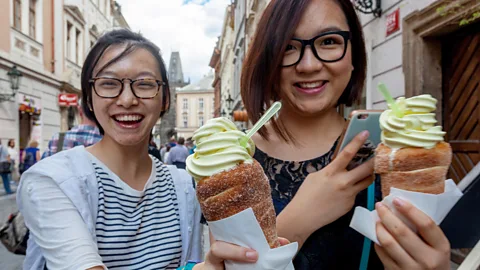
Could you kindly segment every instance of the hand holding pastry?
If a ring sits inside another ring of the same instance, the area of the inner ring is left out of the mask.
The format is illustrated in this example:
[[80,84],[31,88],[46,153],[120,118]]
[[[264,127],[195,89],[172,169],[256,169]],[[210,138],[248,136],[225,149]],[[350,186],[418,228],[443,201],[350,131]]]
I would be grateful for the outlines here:
[[449,242],[441,230],[432,219],[409,203],[399,199],[394,199],[395,208],[409,220],[418,230],[419,235],[413,231],[395,215],[383,203],[378,203],[376,208],[381,221],[377,223],[377,235],[381,246],[375,245],[376,252],[384,265],[386,269],[403,269],[407,270],[434,269],[450,269],[450,247]]

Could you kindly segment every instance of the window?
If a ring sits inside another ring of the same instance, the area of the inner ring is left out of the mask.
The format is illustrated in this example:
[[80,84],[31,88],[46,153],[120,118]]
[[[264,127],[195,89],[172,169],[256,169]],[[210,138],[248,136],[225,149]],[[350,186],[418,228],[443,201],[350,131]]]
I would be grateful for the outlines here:
[[187,110],[188,108],[188,100],[189,99],[185,98],[183,100],[183,109]]
[[67,39],[66,58],[71,60],[72,58],[72,53],[71,48],[72,50],[72,46],[71,42],[72,42],[71,32],[73,25],[71,23],[67,22]]
[[14,25],[13,25],[17,30],[21,31],[21,0],[14,0]]
[[186,128],[188,127],[188,116],[184,115],[186,116],[183,116],[183,127]]
[[199,127],[203,126],[204,124],[204,117],[203,116],[199,116]]
[[29,3],[29,36],[34,39],[36,38],[36,0],[30,0]]
[[75,55],[75,62],[80,65],[81,61],[80,56],[80,47],[81,49],[80,42],[81,42],[80,37],[81,33],[77,28],[76,30],[76,38]]
[[203,98],[199,98],[199,109],[202,110],[204,109],[204,99]]

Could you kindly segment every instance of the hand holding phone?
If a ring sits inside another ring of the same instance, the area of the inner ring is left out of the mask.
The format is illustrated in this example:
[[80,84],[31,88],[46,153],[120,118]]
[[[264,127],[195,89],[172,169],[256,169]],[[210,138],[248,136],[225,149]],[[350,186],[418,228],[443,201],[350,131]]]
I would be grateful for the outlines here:
[[341,136],[334,154],[334,159],[338,154],[338,153],[344,149],[346,145],[348,145],[357,134],[365,130],[369,131],[370,135],[365,144],[360,149],[347,167],[347,170],[351,170],[361,164],[373,157],[376,148],[381,141],[381,131],[379,121],[382,111],[376,110],[356,110],[351,113],[344,131]]

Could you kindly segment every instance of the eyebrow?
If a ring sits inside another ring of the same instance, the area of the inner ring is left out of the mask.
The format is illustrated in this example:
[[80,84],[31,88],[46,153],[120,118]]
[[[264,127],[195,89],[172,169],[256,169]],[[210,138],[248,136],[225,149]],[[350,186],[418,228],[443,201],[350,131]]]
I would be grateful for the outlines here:
[[[348,30],[344,30],[339,27],[335,26],[330,26],[323,28],[317,31],[315,35],[313,36],[316,36],[320,35],[324,33],[336,31],[350,31]],[[294,36],[294,38],[299,38],[296,36]]]
[[[144,77],[149,77],[149,76],[154,78],[158,77],[155,74],[149,71],[143,71],[134,76],[135,78]],[[115,72],[106,70],[107,71],[103,71],[97,75],[98,77],[103,76],[108,76],[117,77],[117,74]]]

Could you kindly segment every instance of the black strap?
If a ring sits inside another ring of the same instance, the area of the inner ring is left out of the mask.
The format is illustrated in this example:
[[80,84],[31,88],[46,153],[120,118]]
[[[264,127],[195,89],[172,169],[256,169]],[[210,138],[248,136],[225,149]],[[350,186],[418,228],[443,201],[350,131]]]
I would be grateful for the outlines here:
[[57,143],[57,152],[61,152],[63,149],[64,144],[65,132],[61,132],[60,131],[59,136]]

